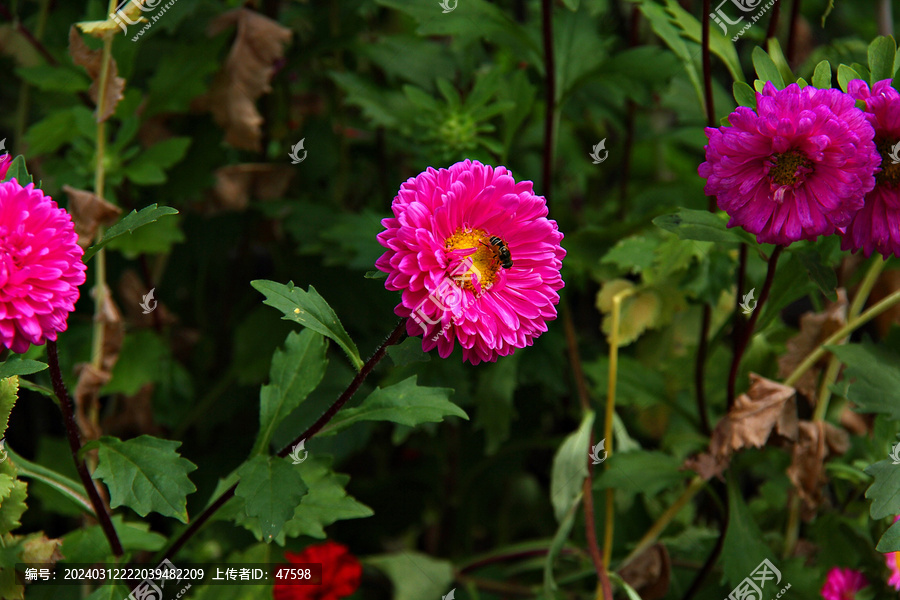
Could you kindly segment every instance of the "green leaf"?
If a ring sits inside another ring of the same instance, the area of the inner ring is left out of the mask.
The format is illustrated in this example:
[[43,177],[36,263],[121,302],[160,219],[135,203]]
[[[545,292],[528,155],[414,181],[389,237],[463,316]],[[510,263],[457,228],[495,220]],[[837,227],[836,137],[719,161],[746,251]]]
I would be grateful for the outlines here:
[[571,506],[563,516],[555,533],[544,561],[543,577],[544,579],[543,586],[546,598],[556,598],[555,592],[558,588],[553,573],[553,568],[556,558],[563,548],[568,540],[574,523],[576,513],[582,498],[582,493],[580,490],[573,501]]
[[100,585],[95,591],[85,598],[85,600],[122,600],[122,598],[129,598],[131,591],[127,587],[117,583],[118,584],[110,584]]
[[734,82],[733,87],[733,95],[738,105],[756,109],[757,105],[756,96],[756,91],[744,82]]
[[745,241],[742,234],[738,234],[739,229],[728,229],[724,220],[719,215],[703,210],[680,208],[677,213],[658,217],[651,222],[659,227],[676,234],[680,239],[717,242],[738,242]]
[[846,65],[841,64],[838,68],[838,82],[842,90],[846,93],[848,89],[848,82],[855,79],[861,79],[860,75],[852,68]]
[[17,376],[12,376],[0,380],[0,439],[4,435],[8,425],[8,420],[12,410],[16,402],[19,385]]
[[[15,466],[19,478],[29,478],[42,483],[48,486],[78,506],[78,510],[74,514],[79,516],[81,511],[94,515],[94,510],[87,497],[83,495],[84,489],[81,483],[44,466],[27,460],[18,455],[11,448],[6,448],[10,460]],[[32,487],[33,495],[39,495],[38,488]],[[42,497],[43,509],[50,509]]]
[[396,384],[383,388],[377,388],[358,407],[341,410],[319,435],[341,431],[355,423],[362,421],[390,421],[404,425],[413,426],[429,422],[441,422],[445,416],[456,416],[468,420],[466,413],[448,399],[455,391],[451,388],[423,387],[416,384],[418,376],[414,375]]
[[619,266],[624,273],[638,274],[653,265],[655,258],[655,252],[660,244],[660,240],[639,236],[634,236],[621,240],[601,258],[601,264],[613,264]]
[[16,529],[21,525],[20,518],[27,509],[26,501],[27,495],[27,484],[5,473],[0,473],[0,535],[6,534]]
[[[693,51],[681,34],[681,30],[672,24],[670,16],[661,5],[651,2],[641,2],[638,6],[641,12],[651,25],[653,30],[669,47],[672,51],[681,61],[688,77],[696,93],[700,106],[704,106],[704,93]],[[743,75],[741,74],[733,78],[737,80],[743,80]]]
[[775,37],[767,38],[767,46],[768,54],[781,75],[784,82],[789,84],[797,81],[784,55],[779,42]]
[[610,581],[621,587],[625,592],[629,600],[642,600],[639,594],[616,572],[609,572]]
[[0,379],[7,378],[16,375],[28,375],[42,371],[48,368],[47,364],[42,362],[23,358],[19,355],[15,355],[0,364]]
[[126,165],[124,169],[125,176],[137,185],[152,185],[164,183],[167,179],[164,171],[182,160],[191,142],[189,137],[173,137],[158,143],[139,153],[136,158]]
[[894,465],[892,460],[885,459],[871,465],[865,469],[865,473],[873,477],[873,481],[864,496],[872,501],[870,508],[870,517],[876,520],[894,516],[900,512],[900,469],[898,465]]
[[152,204],[138,211],[134,210],[107,230],[100,241],[86,250],[83,257],[83,261],[86,262],[100,249],[114,239],[150,223],[154,222],[166,215],[179,214],[176,209],[169,207],[158,207],[157,204]]
[[400,343],[395,345],[389,346],[386,350],[394,365],[400,367],[415,363],[430,361],[430,355],[422,350],[422,342],[420,338],[416,337],[408,337]]
[[752,59],[755,70],[759,79],[765,82],[772,82],[776,89],[784,89],[785,83],[781,73],[772,58],[762,48],[757,46],[752,53]]
[[847,398],[856,404],[857,412],[886,414],[892,419],[900,419],[900,404],[895,397],[900,386],[900,371],[898,357],[888,350],[868,344],[847,344],[826,347],[846,366],[845,378],[852,381],[847,392]]
[[[716,28],[710,27],[710,51],[723,61],[733,80],[744,82],[744,77],[739,58],[734,44],[729,37],[720,34]],[[677,0],[666,0],[666,10],[672,17],[675,24],[684,32],[684,36],[697,43],[701,43],[702,31],[700,21],[680,5]],[[647,4],[643,2],[642,7]]]
[[730,512],[723,548],[722,563],[725,576],[731,587],[735,587],[754,570],[765,559],[771,557],[771,551],[763,541],[763,535],[748,507],[734,477],[733,472],[729,471],[727,484]]
[[557,521],[561,523],[582,491],[582,487],[588,472],[587,460],[590,454],[590,438],[595,415],[593,411],[586,412],[578,429],[573,433],[566,437],[555,455],[551,473],[550,498]]
[[816,66],[811,82],[814,87],[821,89],[828,89],[832,87],[832,69],[829,60],[821,60]]
[[571,11],[577,11],[579,7],[580,0],[563,0],[563,4]]
[[834,269],[823,262],[818,252],[813,249],[796,250],[795,253],[801,264],[806,270],[811,281],[815,283],[825,296],[834,301],[836,300],[837,275]]
[[44,64],[30,67],[20,67],[15,69],[15,73],[23,80],[43,91],[70,93],[89,90],[90,80],[79,71],[67,66],[53,66]]
[[882,536],[879,540],[876,549],[879,552],[886,553],[900,551],[900,522],[898,522],[891,525],[891,526]]
[[451,588],[454,577],[453,568],[450,562],[433,558],[427,555],[411,551],[402,551],[395,554],[376,555],[365,558],[363,562],[384,572],[393,584],[393,600],[411,600],[436,599],[446,595]]
[[51,112],[46,118],[31,125],[25,135],[25,142],[32,157],[43,154],[53,153],[65,144],[72,142],[79,134],[75,126],[76,118],[75,109],[67,109]]
[[98,448],[98,466],[92,475],[96,479],[102,479],[109,489],[111,508],[127,505],[142,517],[152,511],[187,523],[186,496],[197,490],[187,475],[198,467],[186,459],[181,457],[176,451],[182,442],[166,440],[146,435],[124,441],[112,436],[104,436],[85,445],[82,450]]
[[511,422],[516,413],[513,404],[513,398],[517,385],[518,359],[510,356],[509,359],[488,365],[479,373],[476,389],[476,410],[475,425],[476,429],[483,429],[485,433],[485,454],[489,456],[495,454],[501,444],[509,438]]
[[632,493],[642,493],[652,497],[676,483],[691,476],[691,472],[679,470],[683,461],[675,457],[661,452],[640,450],[636,451],[615,453],[609,459],[607,468],[595,479],[594,488],[599,490],[611,488]]
[[[284,526],[282,538],[286,536],[291,538],[304,535],[323,540],[327,535],[323,528],[337,521],[368,517],[374,514],[371,509],[347,494],[345,487],[349,480],[349,476],[331,471],[331,458],[319,458],[310,456],[302,465],[303,480],[308,487],[308,491],[294,511],[293,516]],[[283,543],[283,539],[278,542]]]
[[185,237],[180,225],[182,219],[178,216],[172,219],[164,219],[135,230],[130,236],[120,236],[109,243],[108,248],[113,249],[130,259],[135,259],[144,254],[162,254],[169,253],[174,245],[184,241]]
[[3,180],[3,182],[7,182],[15,178],[20,185],[25,186],[33,182],[33,177],[28,172],[26,166],[24,157],[21,154],[13,159]]
[[871,76],[870,83],[872,85],[879,81],[887,79],[892,79],[895,73],[895,58],[897,50],[897,46],[893,37],[887,36],[879,36],[872,41],[868,48],[868,64]]
[[311,285],[308,292],[296,287],[291,281],[286,285],[266,280],[255,280],[250,284],[265,296],[264,304],[275,308],[284,314],[283,319],[296,322],[334,340],[345,352],[358,372],[363,365],[356,346],[344,329],[337,316],[322,296]]
[[326,356],[327,344],[324,337],[310,329],[305,329],[300,332],[291,332],[287,337],[284,351],[277,349],[272,359],[269,384],[262,387],[260,393],[260,429],[253,453],[265,452],[268,448],[274,431],[287,415],[300,405],[322,380],[328,363]]
[[[112,555],[112,550],[102,528],[98,525],[91,525],[71,532],[62,537],[63,542],[60,550],[68,562],[85,563],[101,562]],[[165,545],[166,537],[158,533],[151,531],[149,523],[134,521],[125,521],[122,515],[113,515],[112,520],[113,524],[123,548],[127,551],[157,551]]]
[[300,475],[298,469],[282,458],[267,456],[255,456],[238,469],[237,473],[240,479],[234,494],[244,500],[244,511],[246,516],[257,519],[264,542],[270,542],[281,532],[286,522],[292,518],[295,508],[307,491],[307,487]]
[[101,394],[123,393],[130,396],[135,394],[146,384],[159,381],[162,373],[162,366],[164,362],[171,359],[171,352],[163,339],[152,330],[138,330],[125,336],[118,359],[113,368],[111,380],[101,390]]

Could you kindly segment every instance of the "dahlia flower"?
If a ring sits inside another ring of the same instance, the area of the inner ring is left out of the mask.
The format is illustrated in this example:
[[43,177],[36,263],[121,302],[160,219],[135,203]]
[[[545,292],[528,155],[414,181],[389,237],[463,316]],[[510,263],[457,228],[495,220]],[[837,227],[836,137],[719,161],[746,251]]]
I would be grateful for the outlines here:
[[408,318],[406,326],[411,337],[423,332],[423,350],[428,351],[437,346],[440,357],[449,357],[457,340],[463,350],[463,359],[475,364],[513,353],[515,349],[531,345],[534,339],[547,330],[546,321],[555,319],[559,293],[564,284],[559,271],[566,252],[560,245],[563,235],[549,218],[545,198],[534,194],[531,181],[516,182],[506,168],[486,166],[476,161],[467,160],[439,170],[431,168],[404,183],[392,203],[393,217],[381,221],[386,228],[377,239],[388,250],[376,261],[376,267],[387,274],[386,289],[403,292],[394,313]]
[[86,266],[82,262],[83,250],[78,246],[73,221],[68,213],[32,184],[22,187],[15,178],[0,184],[0,345],[19,353],[25,352],[30,344],[39,345],[48,340],[56,340],[56,334],[67,329],[67,318],[79,296],[78,286],[84,283]]
[[824,600],[854,600],[857,592],[870,585],[867,580],[861,572],[851,569],[833,568],[827,574],[825,583],[821,591]]
[[6,154],[0,155],[0,182],[6,177],[10,166],[12,162],[12,156],[8,153],[4,153]]
[[717,197],[719,207],[731,216],[728,227],[740,226],[756,235],[759,242],[786,245],[797,240],[812,240],[844,229],[863,205],[865,194],[875,186],[874,170],[882,161],[873,141],[874,131],[861,110],[856,107],[853,98],[836,90],[790,85],[779,91],[769,81],[757,95],[757,111],[740,106],[729,117],[730,127],[707,128],[706,161],[699,166],[698,173],[707,180],[704,192]]
[[[890,552],[885,554],[885,559],[887,567],[890,569],[891,574],[887,583],[896,590],[900,591],[900,552]],[[900,519],[900,514],[894,517],[894,524]]]
[[273,589],[274,600],[336,600],[351,595],[358,589],[363,568],[356,557],[349,553],[348,547],[329,541],[327,543],[310,546],[299,553],[285,552],[285,558],[292,564],[316,563],[322,565],[322,576],[321,583],[317,585],[308,584],[298,585],[297,583],[291,584],[286,581],[277,580]]
[[865,115],[875,130],[875,143],[880,156],[880,169],[875,176],[875,188],[865,196],[865,205],[855,216],[842,237],[842,250],[861,250],[867,258],[875,250],[886,258],[892,254],[900,257],[900,155],[900,94],[891,86],[891,80],[883,80],[876,83],[872,89],[862,80],[854,80],[848,83],[848,93],[857,100],[863,100],[866,105]]

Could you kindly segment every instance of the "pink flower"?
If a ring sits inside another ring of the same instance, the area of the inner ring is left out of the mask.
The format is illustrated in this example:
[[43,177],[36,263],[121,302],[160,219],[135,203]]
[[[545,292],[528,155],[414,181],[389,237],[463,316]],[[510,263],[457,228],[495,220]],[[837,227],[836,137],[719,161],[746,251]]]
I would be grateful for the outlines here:
[[891,572],[891,576],[889,577],[888,584],[896,590],[900,590],[900,552],[890,552],[885,555],[886,564]]
[[556,318],[557,293],[564,285],[559,271],[566,251],[559,245],[563,237],[555,221],[547,219],[548,211],[545,199],[534,194],[531,181],[516,182],[506,168],[486,166],[470,159],[439,170],[431,168],[404,183],[392,203],[393,217],[381,221],[386,228],[377,238],[387,250],[376,262],[376,268],[388,274],[385,284],[388,290],[403,291],[394,313],[406,318],[409,335],[423,334],[423,348],[426,352],[437,346],[440,357],[449,357],[457,340],[463,350],[463,359],[475,364],[511,354],[515,349],[531,345],[534,339],[547,330],[546,321]]
[[6,177],[10,166],[12,162],[12,156],[8,153],[4,153],[6,154],[0,155],[0,182]]
[[876,83],[871,91],[863,80],[854,80],[848,83],[848,92],[853,98],[864,101],[866,105],[865,116],[875,129],[875,143],[880,154],[880,169],[875,176],[876,184],[873,190],[866,195],[864,207],[858,212],[842,237],[842,250],[861,250],[867,258],[875,250],[886,258],[892,254],[900,257],[900,157],[896,163],[891,157],[895,147],[900,150],[900,114],[900,94],[891,85],[891,80],[883,80]]
[[856,593],[869,585],[867,580],[861,572],[852,569],[832,568],[827,575],[825,583],[821,591],[822,595],[825,600],[854,600]]
[[30,344],[40,345],[49,340],[56,340],[56,333],[67,329],[67,318],[79,296],[78,286],[84,283],[86,266],[82,262],[83,251],[77,244],[77,238],[71,216],[31,183],[23,188],[14,178],[8,182],[0,184],[0,344],[18,353],[24,352]]
[[730,127],[707,128],[706,161],[699,166],[698,173],[706,179],[705,194],[717,196],[718,206],[731,216],[729,227],[740,226],[756,235],[759,243],[786,244],[800,240],[814,240],[820,235],[828,235],[849,225],[855,213],[863,207],[865,194],[875,186],[874,171],[882,161],[873,141],[874,131],[861,110],[855,107],[853,98],[836,90],[790,85],[779,91],[769,82],[757,96],[757,111],[742,106],[729,116]]

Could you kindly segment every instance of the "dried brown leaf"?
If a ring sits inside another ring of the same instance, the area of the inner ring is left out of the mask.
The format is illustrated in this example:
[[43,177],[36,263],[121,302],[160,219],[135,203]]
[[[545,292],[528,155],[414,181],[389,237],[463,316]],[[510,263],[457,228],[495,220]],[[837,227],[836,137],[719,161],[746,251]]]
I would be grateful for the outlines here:
[[828,481],[825,471],[825,462],[827,458],[845,453],[849,447],[849,437],[844,430],[822,421],[804,421],[799,423],[799,437],[793,447],[792,462],[787,472],[801,500],[801,516],[807,521],[812,519],[823,500],[822,488]]
[[623,580],[638,592],[643,600],[660,600],[667,595],[671,577],[671,563],[667,550],[661,543],[657,543],[646,550],[625,566],[619,573]]
[[41,532],[37,534],[30,536],[26,539],[23,545],[22,562],[27,563],[45,563],[54,564],[63,558],[62,554],[59,550],[62,544],[62,540],[49,538]]
[[121,209],[101,198],[92,192],[73,188],[65,184],[62,189],[69,197],[68,211],[71,215],[74,222],[76,234],[78,235],[78,244],[83,248],[90,246],[97,232],[98,226],[106,226],[115,222],[121,214]]
[[275,21],[245,7],[222,14],[212,22],[209,28],[209,35],[213,36],[230,27],[237,25],[237,34],[225,64],[212,85],[206,103],[216,122],[226,130],[225,142],[236,148],[257,151],[261,150],[261,127],[263,119],[256,107],[256,102],[262,95],[271,91],[270,82],[275,72],[275,62],[284,57],[284,49],[291,39],[292,32]]
[[[837,301],[829,304],[822,313],[807,312],[800,318],[800,332],[786,342],[787,352],[778,359],[779,369],[779,378],[783,379],[790,375],[799,364],[825,340],[846,324],[848,304],[846,290],[841,288],[837,290]],[[796,383],[796,389],[814,405],[816,401],[816,385],[821,371],[827,364],[827,355],[819,361],[816,366],[808,370]]]
[[242,211],[248,206],[251,197],[262,200],[283,197],[287,190],[295,171],[287,165],[275,165],[266,163],[230,165],[219,169],[215,173],[216,182],[213,191],[213,202],[217,209],[232,211]]
[[163,433],[162,428],[154,421],[153,396],[156,387],[154,383],[145,384],[135,395],[121,397],[117,404],[117,412],[103,420],[103,430],[109,434],[124,438],[136,437],[144,434],[157,436]]
[[[89,93],[91,98],[98,107],[96,116],[97,122],[102,122],[108,119],[114,112],[118,104],[124,98],[125,79],[118,77],[117,63],[110,55],[104,89],[100,94],[102,62],[102,50],[91,50],[84,42],[77,28],[73,24],[69,32],[69,53],[75,65],[84,67],[92,81]],[[99,109],[101,95],[103,110],[101,114]]]
[[729,464],[731,456],[735,451],[750,447],[762,448],[774,433],[778,439],[796,440],[798,423],[795,400],[795,389],[767,379],[750,372],[751,388],[736,399],[734,405],[716,426],[712,434],[708,453],[687,459],[685,466],[696,471],[706,478],[720,475]]

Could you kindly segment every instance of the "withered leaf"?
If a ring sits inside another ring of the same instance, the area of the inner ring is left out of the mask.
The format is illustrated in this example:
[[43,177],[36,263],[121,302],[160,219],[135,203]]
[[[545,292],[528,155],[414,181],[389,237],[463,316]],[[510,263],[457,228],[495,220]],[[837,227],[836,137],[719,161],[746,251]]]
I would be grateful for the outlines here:
[[286,165],[276,165],[264,163],[231,165],[220,168],[215,172],[216,181],[213,191],[213,200],[216,207],[223,210],[238,211],[245,209],[251,197],[263,200],[283,197],[295,172],[292,168]]
[[213,36],[232,26],[237,25],[237,34],[224,66],[214,81],[207,99],[207,104],[216,122],[226,130],[225,142],[236,148],[259,151],[261,147],[261,127],[263,119],[256,107],[256,102],[262,95],[271,91],[270,82],[275,72],[275,63],[284,56],[284,48],[291,40],[292,32],[275,21],[244,7],[222,14],[212,22],[209,28],[209,35]]
[[[102,50],[91,50],[84,42],[77,28],[73,24],[69,32],[69,53],[75,65],[84,67],[92,81],[89,91],[90,97],[98,107],[96,118],[98,123],[105,121],[113,114],[119,102],[124,96],[125,79],[118,77],[117,63],[110,55],[104,89],[100,92],[102,63]],[[100,110],[102,96],[102,114]]]
[[152,382],[144,385],[136,394],[129,396],[123,396],[117,403],[117,412],[103,420],[103,428],[106,433],[123,438],[137,437],[144,434],[157,436],[162,434],[162,428],[154,421],[153,397],[156,385]]
[[173,324],[177,321],[176,317],[171,313],[161,300],[156,299],[156,308],[146,315],[141,307],[144,297],[149,291],[148,287],[141,279],[134,270],[128,269],[123,272],[118,284],[118,291],[129,325],[134,325],[138,327],[160,327]]
[[[825,340],[846,324],[848,304],[846,290],[840,287],[837,291],[837,300],[829,304],[822,313],[808,312],[800,318],[800,332],[786,342],[787,352],[778,359],[779,369],[779,378],[783,379],[790,375],[799,364]],[[796,389],[814,405],[816,401],[816,385],[821,371],[827,363],[827,355],[815,367],[808,370],[796,383]]]
[[670,583],[671,573],[671,562],[666,548],[660,542],[650,547],[625,566],[619,573],[623,580],[638,592],[643,600],[660,600],[667,595]]
[[754,373],[749,374],[751,385],[748,392],[739,396],[730,410],[717,424],[712,434],[708,453],[687,459],[685,466],[696,471],[706,478],[721,475],[730,462],[730,457],[735,451],[750,447],[762,447],[774,432],[778,436],[790,440],[796,439],[798,423],[795,399],[795,389],[762,377]]
[[844,430],[822,421],[804,421],[799,423],[799,434],[797,442],[793,445],[792,462],[786,471],[801,500],[801,516],[807,521],[812,519],[823,499],[822,488],[828,481],[825,471],[825,462],[827,458],[845,453],[849,447],[849,437]]
[[101,198],[92,192],[73,188],[65,184],[62,189],[69,197],[68,211],[71,215],[74,222],[76,234],[78,235],[78,245],[84,248],[90,246],[95,237],[99,226],[106,226],[115,222],[121,214],[121,209]]

